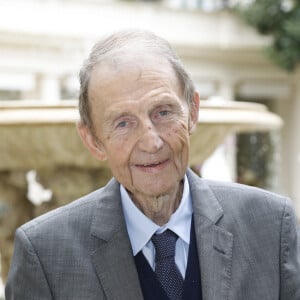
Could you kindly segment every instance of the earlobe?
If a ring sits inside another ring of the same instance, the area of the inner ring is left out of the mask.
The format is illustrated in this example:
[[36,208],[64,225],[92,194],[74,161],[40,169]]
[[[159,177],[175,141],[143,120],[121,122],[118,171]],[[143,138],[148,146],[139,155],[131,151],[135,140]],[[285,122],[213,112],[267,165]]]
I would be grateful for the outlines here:
[[102,145],[101,144],[87,126],[83,124],[79,121],[77,124],[77,130],[82,142],[93,156],[97,159],[101,161],[103,161],[107,159],[105,150],[104,150]]
[[200,97],[198,92],[196,91],[195,90],[192,106],[191,104],[190,111],[189,128],[189,133],[192,134],[192,133],[195,129],[197,125],[198,121],[198,117],[200,101]]

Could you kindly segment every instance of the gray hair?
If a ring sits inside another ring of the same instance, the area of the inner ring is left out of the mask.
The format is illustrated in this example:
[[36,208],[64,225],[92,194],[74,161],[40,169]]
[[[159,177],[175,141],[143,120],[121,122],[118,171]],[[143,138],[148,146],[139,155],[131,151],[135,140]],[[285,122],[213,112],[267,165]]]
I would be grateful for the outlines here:
[[157,36],[151,32],[135,30],[128,31],[119,31],[96,43],[93,48],[87,60],[85,60],[79,74],[80,83],[79,102],[79,110],[81,121],[84,125],[89,127],[93,132],[93,124],[91,118],[89,100],[88,89],[92,71],[93,71],[96,65],[115,54],[119,55],[121,50],[124,55],[124,50],[136,49],[137,48],[132,46],[142,46],[143,51],[147,51],[149,54],[166,59],[170,63],[178,78],[182,89],[184,99],[186,100],[190,109],[192,104],[195,90],[194,84],[188,74],[185,70],[179,58],[167,41],[162,38]]

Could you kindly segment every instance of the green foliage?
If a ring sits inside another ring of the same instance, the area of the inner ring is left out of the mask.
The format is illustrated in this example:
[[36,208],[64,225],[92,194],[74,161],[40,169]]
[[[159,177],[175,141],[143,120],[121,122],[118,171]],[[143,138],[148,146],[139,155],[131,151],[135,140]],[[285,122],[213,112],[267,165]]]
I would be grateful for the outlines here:
[[246,20],[246,22],[253,26],[262,34],[271,35],[273,38],[273,43],[267,50],[267,52],[273,61],[283,68],[289,71],[293,71],[300,62],[300,0],[255,0],[246,5],[240,5],[235,9],[241,17]]

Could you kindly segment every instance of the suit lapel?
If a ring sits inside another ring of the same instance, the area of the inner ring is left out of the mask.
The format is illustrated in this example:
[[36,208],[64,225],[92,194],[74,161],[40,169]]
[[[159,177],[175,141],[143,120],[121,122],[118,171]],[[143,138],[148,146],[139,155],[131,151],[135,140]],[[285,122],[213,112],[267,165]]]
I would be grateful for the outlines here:
[[222,218],[223,212],[222,208],[209,187],[200,179],[192,173],[188,171],[188,177],[190,185],[193,202],[194,218],[196,236],[198,252],[200,264],[202,291],[203,299],[223,300],[228,299],[231,280],[232,248],[233,244],[233,235],[216,224]]
[[112,180],[103,190],[97,209],[95,211],[92,228],[92,252],[91,256],[97,274],[107,298],[111,300],[130,300],[134,299],[141,300],[143,299],[135,264],[122,210],[119,190],[119,186],[115,180]]
[[[122,210],[118,183],[113,179],[102,191],[101,198],[95,211],[91,229],[92,239],[91,255],[97,275],[108,300],[141,300],[143,299],[135,264]],[[206,183],[189,171],[188,176],[193,202],[194,218],[197,246],[200,263],[202,291],[203,299],[208,300],[221,300],[228,299],[231,279],[231,270],[233,238],[232,234],[224,229],[218,226],[218,221],[223,217],[223,211],[219,203]]]

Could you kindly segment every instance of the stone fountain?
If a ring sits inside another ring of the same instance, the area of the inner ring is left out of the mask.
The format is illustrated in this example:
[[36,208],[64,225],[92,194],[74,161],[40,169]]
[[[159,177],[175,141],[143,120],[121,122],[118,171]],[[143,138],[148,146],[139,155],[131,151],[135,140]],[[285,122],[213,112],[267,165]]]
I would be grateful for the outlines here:
[[[0,106],[0,249],[2,261],[2,277],[5,281],[13,249],[13,238],[16,228],[25,222],[49,210],[69,202],[105,184],[110,179],[111,174],[106,163],[97,161],[91,156],[81,143],[80,139],[77,134],[75,124],[78,119],[77,101],[63,101],[53,104],[37,101],[21,101],[9,102],[1,101]],[[281,127],[282,122],[279,117],[267,111],[266,107],[259,104],[225,101],[202,101],[197,128],[191,138],[191,165],[201,164],[229,134],[234,133],[273,130]]]

